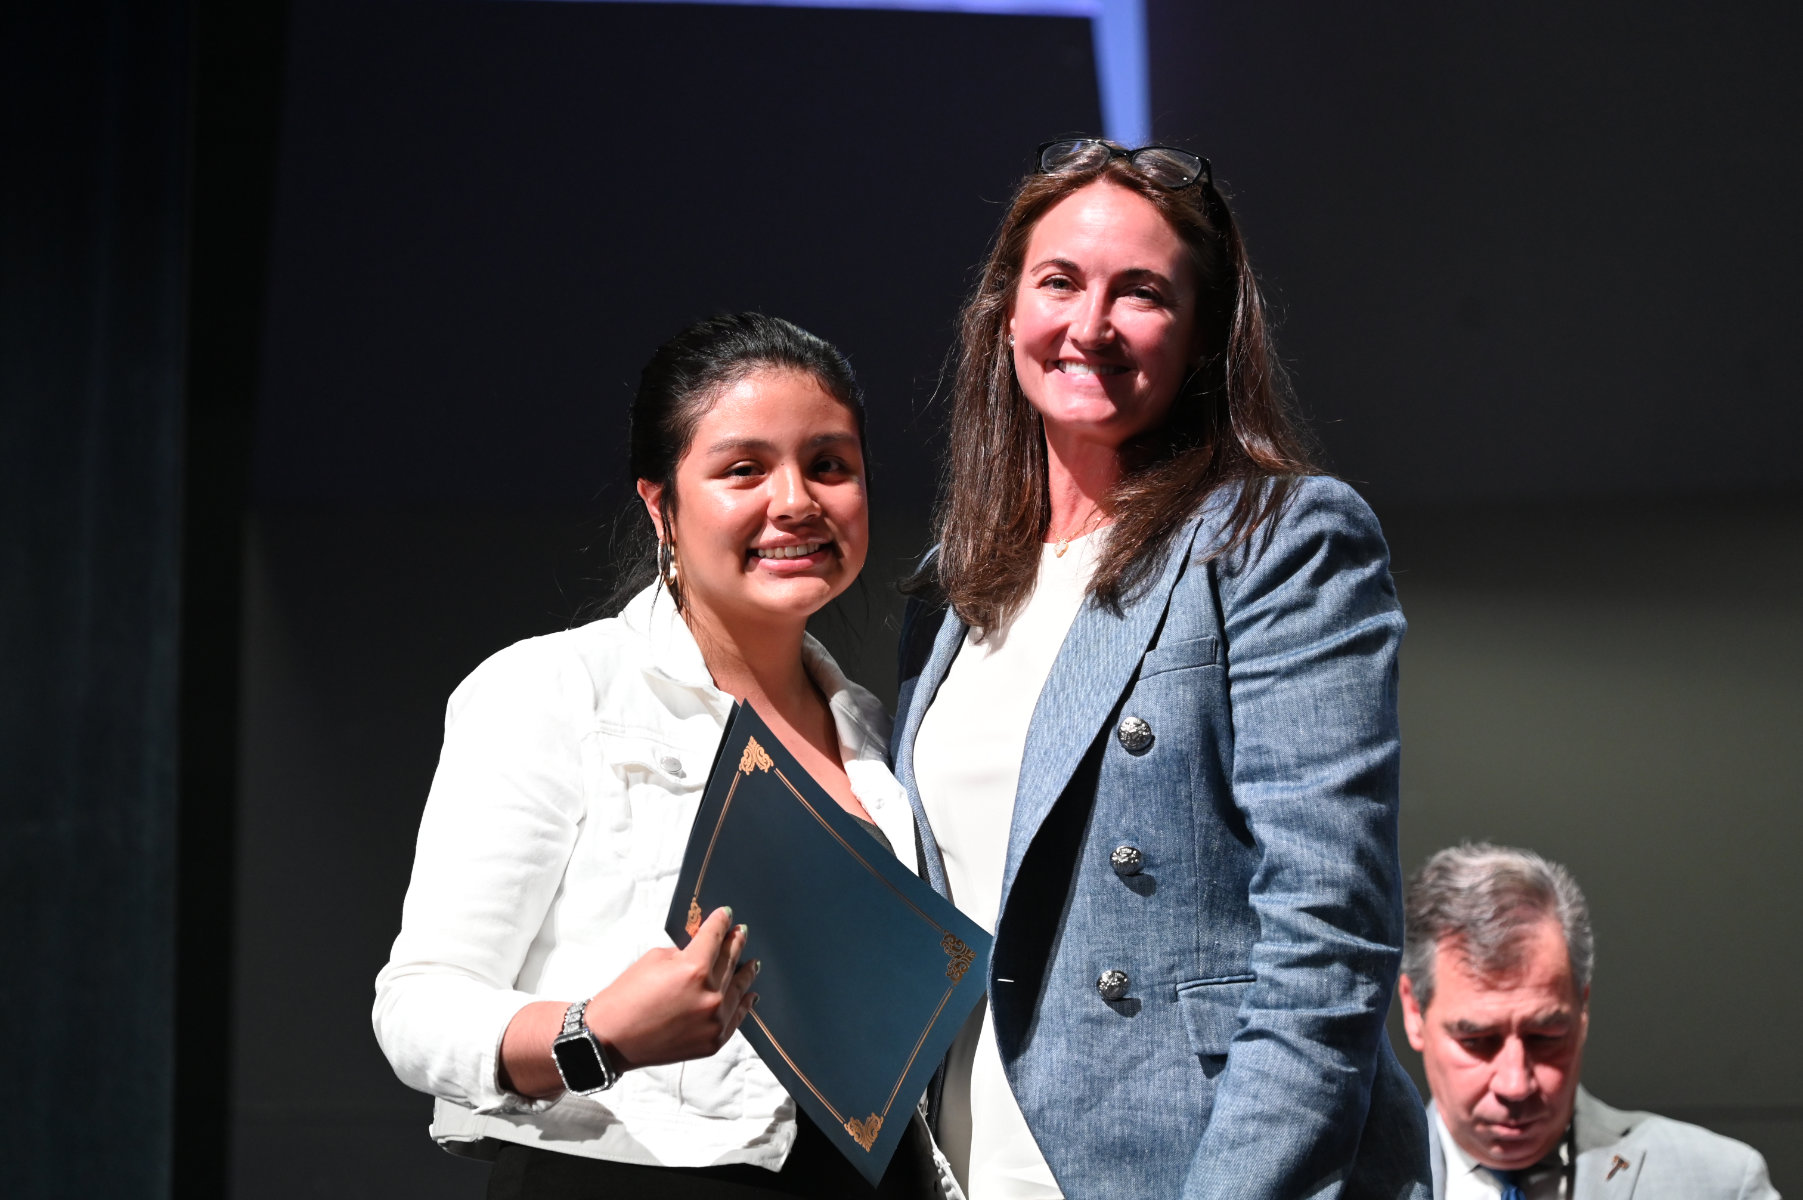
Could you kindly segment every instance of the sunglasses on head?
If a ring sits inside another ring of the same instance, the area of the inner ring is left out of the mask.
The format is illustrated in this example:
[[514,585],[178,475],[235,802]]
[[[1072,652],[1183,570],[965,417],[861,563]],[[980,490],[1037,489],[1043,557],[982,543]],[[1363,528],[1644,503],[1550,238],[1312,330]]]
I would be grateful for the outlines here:
[[1154,182],[1174,190],[1185,188],[1201,180],[1212,182],[1210,162],[1205,158],[1175,147],[1155,145],[1128,150],[1098,138],[1077,138],[1050,141],[1040,145],[1037,150],[1038,172],[1048,174],[1095,169],[1115,158],[1125,158],[1133,168]]

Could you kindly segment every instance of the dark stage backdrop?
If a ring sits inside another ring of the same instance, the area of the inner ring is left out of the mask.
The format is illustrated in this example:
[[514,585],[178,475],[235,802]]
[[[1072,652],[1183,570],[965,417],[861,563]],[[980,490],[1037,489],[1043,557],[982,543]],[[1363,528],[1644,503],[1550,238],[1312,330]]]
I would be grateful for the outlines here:
[[30,13],[10,5],[0,17],[0,122],[9,165],[0,200],[0,623],[0,1035],[0,1064],[15,1099],[0,1129],[0,1170],[8,1196],[157,1196],[167,1193],[174,1122],[169,1101],[176,1063],[178,775],[184,293],[187,261],[188,15],[181,5],[84,5]]
[[649,351],[692,320],[712,312],[750,307],[785,316],[845,347],[870,392],[877,492],[888,509],[922,506],[933,492],[924,413],[963,287],[1010,186],[1047,130],[1095,128],[1098,109],[1087,20],[910,13],[614,4],[464,2],[394,5],[306,0],[295,9],[256,476],[260,502],[588,507],[620,500],[625,405]]
[[1235,5],[1149,0],[1155,130],[1205,147],[1247,217],[1252,247],[1283,314],[1283,343],[1338,468],[1381,502],[1796,490],[1803,482],[1803,407],[1784,350],[1803,310],[1796,288],[1803,257],[1792,214],[1803,166],[1789,150],[1803,102],[1803,78],[1789,66],[1803,41],[1803,14],[1768,0],[1705,6],[1681,3],[1444,5],[1417,0],[1374,6],[1324,5],[1297,0]]

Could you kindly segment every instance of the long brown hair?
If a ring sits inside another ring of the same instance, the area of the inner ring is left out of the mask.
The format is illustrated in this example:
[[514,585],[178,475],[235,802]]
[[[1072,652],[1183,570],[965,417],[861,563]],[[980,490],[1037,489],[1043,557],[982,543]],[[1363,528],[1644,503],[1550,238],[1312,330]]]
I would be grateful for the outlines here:
[[1288,385],[1273,351],[1265,306],[1227,202],[1209,177],[1181,190],[1163,187],[1117,156],[1090,168],[1027,175],[1015,194],[961,318],[951,393],[952,411],[948,456],[937,518],[938,552],[903,588],[910,593],[938,592],[966,623],[987,632],[1005,624],[1033,590],[1050,515],[1047,460],[1042,423],[1017,382],[1007,335],[1008,317],[1032,231],[1052,206],[1099,179],[1130,190],[1150,201],[1192,252],[1198,281],[1197,322],[1206,357],[1182,386],[1163,424],[1122,447],[1123,476],[1105,501],[1114,522],[1089,587],[1092,597],[1118,611],[1123,598],[1144,581],[1187,519],[1219,488],[1239,484],[1224,533],[1206,552],[1211,558],[1241,547],[1282,509],[1295,478],[1315,471],[1305,438],[1291,414]]

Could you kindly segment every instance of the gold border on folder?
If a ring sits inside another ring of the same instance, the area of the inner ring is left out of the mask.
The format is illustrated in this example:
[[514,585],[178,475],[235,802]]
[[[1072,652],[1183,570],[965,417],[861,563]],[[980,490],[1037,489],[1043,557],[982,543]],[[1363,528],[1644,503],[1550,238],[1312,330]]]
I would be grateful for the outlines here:
[[739,773],[748,775],[754,768],[768,772],[773,768],[773,761],[770,756],[753,737],[748,737],[747,743],[742,754],[739,765]]
[[858,1145],[867,1152],[871,1150],[881,1130],[883,1123],[883,1117],[873,1113],[864,1122],[853,1119],[846,1121],[847,1132]]
[[692,938],[703,920],[699,899],[715,845],[736,794],[739,779],[756,769],[774,773],[800,804],[862,866],[887,887],[927,924],[942,934],[941,947],[949,957],[944,973],[950,983],[901,1071],[881,1114],[873,1113],[861,1120],[844,1116],[790,1056],[754,1008],[747,1014],[793,1071],[863,1150],[871,1151],[901,1087],[935,1024],[974,960],[975,952],[952,932],[943,928],[872,867],[866,858],[823,819],[813,805],[792,784],[754,737],[748,737],[733,782],[729,787],[694,886],[685,929]]

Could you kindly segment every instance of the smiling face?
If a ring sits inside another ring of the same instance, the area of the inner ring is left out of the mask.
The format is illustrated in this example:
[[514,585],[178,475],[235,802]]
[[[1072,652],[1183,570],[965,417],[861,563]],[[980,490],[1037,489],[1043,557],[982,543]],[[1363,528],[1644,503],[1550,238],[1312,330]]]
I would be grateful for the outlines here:
[[1107,181],[1098,181],[1066,196],[1043,215],[1030,235],[1009,317],[1014,365],[1024,395],[1043,419],[1049,437],[1100,443],[1112,449],[1163,421],[1181,385],[1199,361],[1202,350],[1196,329],[1197,281],[1190,249],[1146,198]]
[[[868,544],[864,466],[854,414],[808,373],[784,368],[759,368],[725,389],[696,423],[689,445],[676,467],[672,529],[685,609],[690,619],[717,633],[737,627],[804,620],[846,589],[864,565]],[[642,479],[637,488],[657,524],[661,487]]]
[[1587,995],[1575,992],[1567,947],[1558,920],[1549,917],[1523,931],[1517,964],[1497,979],[1475,974],[1455,942],[1443,939],[1436,951],[1432,1000],[1423,1010],[1406,975],[1400,984],[1405,1026],[1411,1045],[1420,1052],[1438,1112],[1456,1142],[1483,1165],[1504,1169],[1529,1167],[1552,1150],[1570,1122],[1588,1024]]

